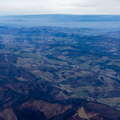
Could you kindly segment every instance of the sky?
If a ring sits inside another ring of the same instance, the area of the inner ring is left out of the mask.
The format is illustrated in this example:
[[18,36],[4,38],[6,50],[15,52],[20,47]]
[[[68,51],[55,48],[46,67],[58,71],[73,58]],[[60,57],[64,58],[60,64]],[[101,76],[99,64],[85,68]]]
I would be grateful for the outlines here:
[[0,15],[18,14],[120,14],[120,0],[0,0]]

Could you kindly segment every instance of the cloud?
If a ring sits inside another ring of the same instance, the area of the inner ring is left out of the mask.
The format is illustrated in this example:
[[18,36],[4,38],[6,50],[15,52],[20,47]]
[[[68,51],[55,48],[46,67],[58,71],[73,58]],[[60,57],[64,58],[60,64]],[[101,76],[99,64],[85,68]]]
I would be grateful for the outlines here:
[[0,13],[3,14],[47,14],[51,13],[51,14],[55,13],[68,14],[120,14],[120,1],[118,0],[0,0]]

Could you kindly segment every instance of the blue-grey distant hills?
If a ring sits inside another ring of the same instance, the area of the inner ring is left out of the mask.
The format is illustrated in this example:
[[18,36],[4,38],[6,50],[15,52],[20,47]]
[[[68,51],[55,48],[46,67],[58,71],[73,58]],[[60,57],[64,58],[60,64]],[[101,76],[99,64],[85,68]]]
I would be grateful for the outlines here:
[[12,25],[29,26],[55,26],[62,27],[83,28],[119,28],[120,26],[120,16],[118,15],[63,15],[53,14],[55,15],[49,14],[51,15],[24,15],[8,16],[0,16],[0,24],[3,25]]

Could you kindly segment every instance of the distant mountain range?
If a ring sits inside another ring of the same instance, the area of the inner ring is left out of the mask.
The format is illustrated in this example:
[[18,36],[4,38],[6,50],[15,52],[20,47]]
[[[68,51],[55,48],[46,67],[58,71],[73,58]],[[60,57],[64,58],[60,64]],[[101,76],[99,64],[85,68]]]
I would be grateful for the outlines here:
[[84,21],[82,22],[89,21],[87,22],[94,21],[120,21],[120,15],[69,15],[65,14],[67,15],[63,14],[42,14],[44,15],[40,14],[42,15],[18,15],[4,16],[0,16],[0,17],[9,18],[13,18],[20,19],[18,18],[23,19],[32,19],[30,18],[35,19],[40,19],[44,20],[42,19],[54,20],[63,21],[67,21],[68,23],[68,21],[72,22],[71,21],[77,22]]
[[61,15],[63,14],[59,15],[55,14],[54,15],[50,14],[52,15],[24,15],[8,16],[0,16],[0,24],[11,25],[29,26],[56,26],[63,27],[86,28],[115,28],[119,28],[120,26],[120,16],[118,15]]

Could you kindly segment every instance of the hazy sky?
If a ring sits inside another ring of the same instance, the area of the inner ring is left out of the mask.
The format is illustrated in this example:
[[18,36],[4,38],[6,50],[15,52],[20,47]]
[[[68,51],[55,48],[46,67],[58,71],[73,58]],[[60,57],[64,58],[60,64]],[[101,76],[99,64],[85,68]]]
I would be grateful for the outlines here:
[[120,0],[0,0],[0,13],[1,15],[8,14],[52,14],[56,13],[63,14],[120,14]]

